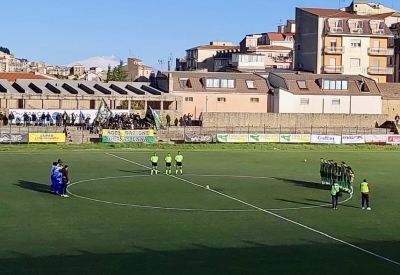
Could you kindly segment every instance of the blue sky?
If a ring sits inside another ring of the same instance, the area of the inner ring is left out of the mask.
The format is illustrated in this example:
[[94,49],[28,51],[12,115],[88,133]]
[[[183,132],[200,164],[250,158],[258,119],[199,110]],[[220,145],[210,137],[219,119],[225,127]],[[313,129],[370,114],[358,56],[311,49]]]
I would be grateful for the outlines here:
[[[295,19],[295,7],[338,8],[340,0],[253,0],[237,1],[217,0],[155,0],[151,1],[127,0],[72,0],[66,1],[32,0],[7,1],[7,11],[1,12],[2,26],[0,34],[0,46],[8,47],[17,57],[35,61],[43,61],[56,65],[61,65],[95,56],[107,56],[112,55],[124,60],[130,56],[139,57],[147,64],[159,69],[158,60],[164,59],[164,68],[171,53],[174,58],[184,56],[185,49],[199,45],[207,44],[211,41],[231,41],[238,44],[245,34],[275,31],[280,20]],[[379,0],[381,4],[400,10],[400,0]],[[348,0],[340,2],[342,6],[348,5],[352,2]]]

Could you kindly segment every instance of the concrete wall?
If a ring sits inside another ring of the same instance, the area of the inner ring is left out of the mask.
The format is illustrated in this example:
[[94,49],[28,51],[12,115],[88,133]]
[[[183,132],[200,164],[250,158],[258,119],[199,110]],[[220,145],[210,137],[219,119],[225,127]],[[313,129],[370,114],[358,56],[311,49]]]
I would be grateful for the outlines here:
[[318,127],[322,127],[326,126],[333,127],[371,127],[375,127],[376,122],[380,124],[386,121],[387,117],[386,115],[359,115],[337,114],[284,114],[262,113],[203,113],[203,126],[208,127],[220,127],[243,126],[264,127],[264,125],[267,127],[311,127],[309,126]]
[[389,99],[391,100],[383,99],[382,102],[382,112],[388,115],[389,119],[394,120],[394,118],[398,113],[400,116],[400,98],[399,100],[395,100]]

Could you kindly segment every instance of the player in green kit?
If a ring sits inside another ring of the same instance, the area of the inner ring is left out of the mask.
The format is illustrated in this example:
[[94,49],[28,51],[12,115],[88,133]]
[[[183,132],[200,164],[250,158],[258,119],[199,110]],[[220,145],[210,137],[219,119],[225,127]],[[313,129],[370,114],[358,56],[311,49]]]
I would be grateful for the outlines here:
[[181,154],[179,150],[178,153],[175,157],[176,167],[176,174],[178,174],[178,170],[179,170],[181,175],[183,174],[182,164],[183,160],[183,156]]
[[156,153],[153,153],[155,154],[151,157],[150,161],[151,159],[152,167],[151,174],[152,176],[154,172],[157,176],[158,171],[157,169],[158,161],[158,157]]
[[172,175],[171,174],[172,158],[169,152],[168,154],[165,158],[166,168],[166,174]]

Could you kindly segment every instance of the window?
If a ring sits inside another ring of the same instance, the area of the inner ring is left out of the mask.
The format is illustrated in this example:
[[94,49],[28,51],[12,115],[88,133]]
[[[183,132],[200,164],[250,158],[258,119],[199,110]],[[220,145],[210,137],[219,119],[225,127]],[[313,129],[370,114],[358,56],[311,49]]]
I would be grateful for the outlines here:
[[235,80],[233,79],[206,79],[206,88],[235,88]]
[[227,88],[228,86],[228,80],[226,79],[221,79],[221,83],[220,81],[221,85],[221,88]]
[[206,79],[206,87],[208,88],[212,88],[213,86],[213,79]]
[[303,80],[300,81],[299,79],[297,82],[299,88],[302,89],[308,89],[306,82]]
[[361,40],[357,39],[352,39],[351,42],[351,47],[354,48],[360,48],[361,46]]
[[268,57],[272,58],[270,57],[272,57],[272,53],[268,53]]
[[235,80],[232,80],[228,79],[228,88],[235,88]]
[[301,98],[300,101],[300,105],[308,105],[309,103],[309,99],[307,98]]
[[185,101],[188,102],[193,102],[193,97],[185,97]]
[[255,86],[255,82],[251,80],[246,80],[246,84],[249,89],[255,89],[256,87]]
[[217,100],[219,102],[226,102],[226,98],[218,97]]
[[220,86],[220,79],[213,79],[213,87],[215,88],[219,88]]
[[347,90],[348,86],[348,81],[346,80],[328,80],[324,79],[326,80],[322,80],[322,89],[325,90]]
[[332,105],[340,105],[340,99],[332,99]]
[[350,61],[350,67],[360,67],[360,59],[358,58],[351,58]]
[[179,79],[181,87],[184,88],[192,88],[192,86],[190,80],[191,79],[185,78],[181,78]]
[[259,98],[250,98],[250,102],[257,103],[259,103]]

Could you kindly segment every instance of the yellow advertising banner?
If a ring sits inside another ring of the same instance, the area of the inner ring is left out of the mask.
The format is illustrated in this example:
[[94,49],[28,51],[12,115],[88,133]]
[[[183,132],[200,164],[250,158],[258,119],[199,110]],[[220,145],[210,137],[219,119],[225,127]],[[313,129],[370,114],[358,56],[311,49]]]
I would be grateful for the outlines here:
[[65,133],[29,133],[29,143],[64,143],[66,142],[66,138]]

